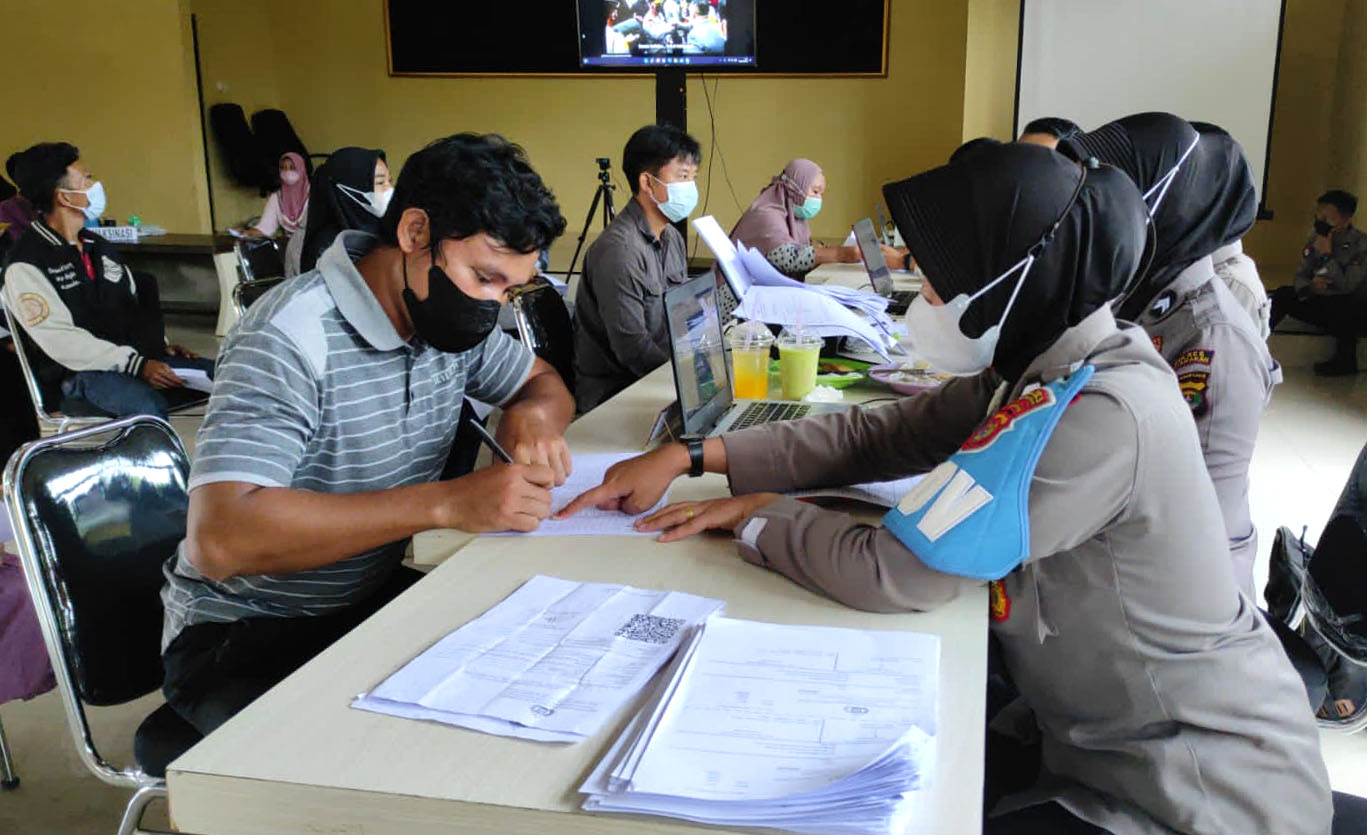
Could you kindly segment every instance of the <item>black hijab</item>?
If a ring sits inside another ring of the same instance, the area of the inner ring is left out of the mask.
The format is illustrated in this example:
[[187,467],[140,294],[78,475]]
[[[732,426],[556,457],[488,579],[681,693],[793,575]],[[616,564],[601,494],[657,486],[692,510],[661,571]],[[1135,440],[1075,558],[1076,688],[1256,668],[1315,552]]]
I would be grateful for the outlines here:
[[[1147,212],[1137,189],[1125,175],[1107,166],[1085,168],[1046,148],[1028,144],[1014,143],[974,151],[970,160],[937,168],[903,181],[884,186],[884,196],[900,232],[934,290],[946,302],[961,294],[972,295],[1034,251],[1037,256],[1002,328],[993,367],[1008,380],[1018,379],[1029,364],[1062,334],[1118,295],[1137,269],[1145,245]],[[968,307],[962,323],[964,335],[976,338],[1001,319],[1016,283],[1018,273],[998,284]]]
[[1252,227],[1257,215],[1257,196],[1252,171],[1242,147],[1227,131],[1216,125],[1203,122],[1192,122],[1200,135],[1197,151],[1200,166],[1212,177],[1216,186],[1211,202],[1211,211],[1216,213],[1214,231],[1217,236],[1213,250],[1242,239]]
[[[1124,170],[1144,194],[1156,189],[1163,195],[1153,216],[1155,247],[1148,269],[1134,289],[1121,301],[1119,316],[1132,320],[1188,266],[1247,231],[1256,210],[1256,199],[1246,161],[1237,147],[1213,137],[1206,142],[1191,124],[1169,113],[1146,113],[1126,117],[1060,143],[1059,150],[1079,160],[1091,156]],[[1164,190],[1160,183],[1180,162],[1180,166]],[[1160,195],[1153,192],[1146,201],[1152,208]]]
[[[384,151],[352,147],[346,147],[333,152],[314,172],[311,182],[307,224],[301,255],[300,271],[313,270],[320,255],[342,231],[359,230],[379,235],[379,218],[357,200],[357,196],[374,190],[374,171],[377,161],[385,159]],[[338,185],[354,190],[350,194]]]

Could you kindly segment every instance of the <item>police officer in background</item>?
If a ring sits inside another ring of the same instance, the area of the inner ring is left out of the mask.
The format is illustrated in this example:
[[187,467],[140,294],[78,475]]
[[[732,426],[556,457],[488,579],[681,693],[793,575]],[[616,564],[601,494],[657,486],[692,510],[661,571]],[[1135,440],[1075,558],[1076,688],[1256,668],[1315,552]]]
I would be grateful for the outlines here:
[[1357,198],[1348,192],[1334,189],[1318,197],[1313,232],[1303,251],[1302,262],[1292,285],[1280,287],[1271,294],[1272,304],[1271,324],[1273,328],[1287,315],[1328,330],[1335,339],[1335,352],[1329,360],[1314,364],[1315,373],[1322,376],[1354,375],[1357,371],[1356,348],[1357,330],[1367,322],[1367,234],[1353,226],[1352,220],[1357,206]]
[[1096,158],[1126,172],[1144,194],[1151,212],[1156,245],[1150,266],[1119,305],[1119,318],[1143,325],[1157,350],[1172,367],[1195,422],[1203,458],[1218,498],[1236,580],[1250,600],[1256,599],[1253,572],[1258,540],[1249,508],[1249,468],[1262,413],[1282,372],[1249,317],[1216,273],[1211,255],[1224,241],[1241,238],[1256,218],[1256,196],[1249,168],[1237,144],[1206,142],[1190,124],[1172,114],[1146,113],[1124,118],[1062,142],[1059,150],[1077,159]]
[[[928,394],[830,415],[768,425],[698,442],[668,445],[609,469],[604,483],[567,506],[566,515],[591,505],[640,512],[658,500],[674,477],[706,471],[728,474],[734,497],[669,506],[639,523],[670,541],[711,528],[736,536],[742,558],[855,608],[890,612],[936,608],[969,587],[990,581],[990,623],[1023,701],[1016,712],[1041,743],[1005,771],[1040,777],[996,806],[986,833],[1264,833],[1326,835],[1331,825],[1330,789],[1305,691],[1271,630],[1233,580],[1217,499],[1202,466],[1195,426],[1165,363],[1141,328],[1117,323],[1109,307],[1138,268],[1145,245],[1147,210],[1133,182],[1112,167],[1085,167],[1045,148],[1016,143],[975,152],[972,165],[952,164],[885,187],[885,201],[927,281],[907,315],[916,351],[937,367],[963,376]],[[929,473],[878,526],[778,495],[779,491],[900,477]]]

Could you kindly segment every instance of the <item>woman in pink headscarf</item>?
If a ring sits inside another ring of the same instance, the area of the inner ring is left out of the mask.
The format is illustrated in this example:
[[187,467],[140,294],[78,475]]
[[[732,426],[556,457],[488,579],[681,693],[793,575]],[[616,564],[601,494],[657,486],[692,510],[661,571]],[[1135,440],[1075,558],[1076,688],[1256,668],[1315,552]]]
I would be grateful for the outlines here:
[[270,195],[261,217],[245,233],[252,237],[272,237],[282,230],[286,236],[291,236],[306,224],[310,185],[303,157],[295,152],[287,152],[280,157],[280,189]]
[[[731,231],[731,238],[763,253],[776,268],[785,274],[800,279],[820,264],[838,262],[859,262],[860,255],[857,247],[831,247],[812,244],[809,222],[820,211],[827,180],[818,164],[806,159],[794,159],[762,190]],[[884,254],[890,266],[899,267],[905,259],[905,253],[885,246]]]

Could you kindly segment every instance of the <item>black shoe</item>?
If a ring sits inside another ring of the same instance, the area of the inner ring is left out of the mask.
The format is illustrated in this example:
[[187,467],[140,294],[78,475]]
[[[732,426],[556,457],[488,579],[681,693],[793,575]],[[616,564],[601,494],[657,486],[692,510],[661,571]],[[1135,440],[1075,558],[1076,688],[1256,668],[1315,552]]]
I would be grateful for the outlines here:
[[1355,360],[1347,360],[1331,359],[1323,362],[1315,363],[1314,368],[1315,375],[1328,377],[1341,376],[1349,376],[1357,374],[1358,368]]

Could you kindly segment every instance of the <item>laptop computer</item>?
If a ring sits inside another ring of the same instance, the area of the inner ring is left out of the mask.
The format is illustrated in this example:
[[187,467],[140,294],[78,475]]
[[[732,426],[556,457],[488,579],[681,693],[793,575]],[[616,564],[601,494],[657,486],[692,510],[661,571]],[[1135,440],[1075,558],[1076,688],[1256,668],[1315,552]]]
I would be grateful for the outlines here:
[[917,294],[913,291],[905,290],[899,291],[895,289],[891,274],[882,252],[872,221],[868,218],[862,218],[854,224],[854,234],[874,291],[890,300],[888,311],[890,315],[899,316],[905,314],[911,302]]
[[717,287],[714,275],[709,272],[669,289],[665,295],[666,323],[671,349],[671,358],[684,432],[709,437],[759,424],[842,410],[848,404],[836,403],[817,404],[770,400],[737,401],[733,398],[717,298]]

